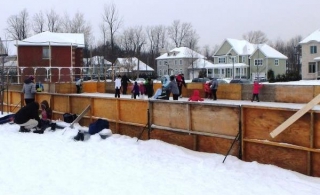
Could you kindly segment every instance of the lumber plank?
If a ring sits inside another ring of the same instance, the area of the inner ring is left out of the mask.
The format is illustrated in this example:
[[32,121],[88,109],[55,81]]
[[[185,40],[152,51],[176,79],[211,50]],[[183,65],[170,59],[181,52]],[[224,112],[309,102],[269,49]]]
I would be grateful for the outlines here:
[[307,112],[315,106],[320,102],[320,94],[319,94],[302,108],[289,118],[283,123],[280,125],[274,130],[270,133],[271,137],[274,138],[282,132],[288,127],[292,124]]
[[70,128],[73,128],[74,124],[80,121],[81,118],[90,110],[91,106],[92,105],[88,105],[78,117],[71,123]]

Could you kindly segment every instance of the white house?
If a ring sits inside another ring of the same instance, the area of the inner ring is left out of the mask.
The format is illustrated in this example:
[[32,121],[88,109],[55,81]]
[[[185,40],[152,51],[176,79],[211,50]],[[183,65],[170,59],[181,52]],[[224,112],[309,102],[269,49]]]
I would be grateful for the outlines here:
[[120,75],[127,74],[139,74],[152,75],[154,71],[155,70],[142,61],[135,57],[130,57],[128,58],[117,58],[114,64],[114,65],[113,69],[112,67],[108,69],[108,71],[110,74],[112,70],[114,71],[115,75],[120,74]]
[[299,43],[301,46],[301,53],[302,61],[301,70],[302,78],[303,80],[314,79],[320,79],[320,55],[317,48],[320,47],[320,28],[312,33],[304,39]]
[[175,48],[163,54],[156,58],[157,64],[157,66],[158,76],[169,75],[184,73],[186,79],[189,79],[196,78],[199,72],[197,69],[196,73],[194,68],[189,69],[190,65],[191,67],[195,65],[195,61],[199,59],[204,59],[206,58],[202,55],[186,47],[178,47],[180,48]]

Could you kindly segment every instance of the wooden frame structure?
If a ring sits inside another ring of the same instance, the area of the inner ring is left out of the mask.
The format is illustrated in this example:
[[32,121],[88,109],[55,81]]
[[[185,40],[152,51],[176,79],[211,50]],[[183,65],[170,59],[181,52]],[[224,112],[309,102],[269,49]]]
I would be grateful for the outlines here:
[[[267,164],[271,164],[312,176],[320,177],[320,111],[312,109],[305,113],[282,133],[273,139],[269,134],[296,112],[299,108],[292,108],[240,105],[223,105],[216,102],[189,102],[175,101],[122,99],[106,97],[83,96],[75,94],[39,93],[36,97],[36,101],[48,100],[53,110],[53,117],[58,120],[63,118],[62,116],[65,112],[80,114],[89,104],[92,109],[78,122],[82,125],[88,126],[92,122],[99,118],[107,119],[110,123],[110,129],[115,133],[137,137],[146,124],[150,124],[150,131],[146,131],[142,134],[141,139],[155,139],[182,146],[196,151],[216,153],[226,155],[236,135],[241,129],[241,138],[232,149],[230,154],[241,158],[246,161],[255,161]],[[20,91],[9,90],[4,96],[4,111],[17,112],[22,105],[16,106],[23,100]],[[147,115],[148,109],[151,115],[149,121]]]

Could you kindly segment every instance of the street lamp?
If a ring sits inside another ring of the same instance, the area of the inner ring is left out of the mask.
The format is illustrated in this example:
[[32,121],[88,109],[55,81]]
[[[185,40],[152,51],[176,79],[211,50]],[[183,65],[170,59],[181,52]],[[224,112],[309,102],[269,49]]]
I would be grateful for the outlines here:
[[231,53],[228,54],[228,55],[231,60],[232,58],[232,65],[233,63],[232,72],[232,77],[234,80],[234,56],[233,58]]

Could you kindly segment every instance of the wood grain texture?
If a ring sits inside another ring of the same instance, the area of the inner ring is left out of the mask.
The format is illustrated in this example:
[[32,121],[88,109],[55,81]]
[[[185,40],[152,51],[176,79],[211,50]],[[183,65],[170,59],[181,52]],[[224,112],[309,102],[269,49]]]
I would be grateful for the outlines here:
[[[210,105],[197,104],[193,104],[191,107],[191,119],[192,123],[191,128],[194,131],[213,133],[224,135],[236,136],[238,132],[239,128],[239,118],[240,108],[232,107],[226,107]],[[186,114],[185,112],[182,118],[186,118]]]
[[275,99],[276,102],[296,103],[306,103],[312,100],[314,96],[313,97],[314,91],[314,87],[312,86],[307,86],[291,85],[293,86],[285,85],[276,85],[275,87],[275,91],[274,93],[276,94]]
[[267,140],[271,141],[280,142],[301,146],[308,147],[310,146],[310,112],[304,115],[292,125],[288,127],[285,131],[274,138],[271,137],[270,134],[273,130],[294,113],[294,111],[276,110],[272,110],[260,108],[243,108],[244,125],[243,134],[244,138],[251,139]]
[[[232,144],[233,140],[220,138],[208,136],[202,136],[198,135],[197,138],[197,151],[204,152],[216,153],[219,154],[226,155],[228,151]],[[239,157],[239,141],[236,141],[230,152],[230,156],[231,155]]]
[[312,164],[311,169],[311,176],[318,177],[320,177],[320,153],[313,153],[310,155],[312,155],[311,157],[312,161],[311,159]]
[[154,139],[161,140],[168,143],[184,147],[192,150],[194,145],[193,141],[194,143],[193,135],[186,134],[184,133],[172,132],[160,130],[154,129],[151,133],[151,139]]
[[271,164],[287,169],[291,170],[296,171],[303,174],[307,174],[307,170],[308,170],[307,166],[309,166],[307,163],[307,152],[294,149],[277,147],[254,143],[248,143],[244,142],[245,151],[246,151],[243,155],[243,160],[250,162],[255,161],[265,164]]

